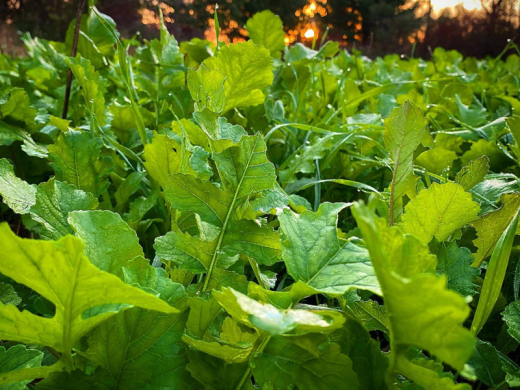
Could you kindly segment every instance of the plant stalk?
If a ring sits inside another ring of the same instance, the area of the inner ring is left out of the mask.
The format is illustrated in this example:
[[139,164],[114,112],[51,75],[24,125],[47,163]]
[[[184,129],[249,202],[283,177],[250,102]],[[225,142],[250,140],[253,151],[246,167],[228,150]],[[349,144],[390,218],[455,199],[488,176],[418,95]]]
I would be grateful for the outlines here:
[[[81,21],[82,12],[85,4],[85,0],[79,0],[78,5],[74,34],[74,37],[72,47],[71,56],[74,57],[76,56],[78,40],[79,38],[79,33]],[[63,109],[62,114],[62,119],[66,119],[67,115],[69,102],[70,98],[71,85],[72,81],[72,72],[69,68],[68,73],[66,87]]]

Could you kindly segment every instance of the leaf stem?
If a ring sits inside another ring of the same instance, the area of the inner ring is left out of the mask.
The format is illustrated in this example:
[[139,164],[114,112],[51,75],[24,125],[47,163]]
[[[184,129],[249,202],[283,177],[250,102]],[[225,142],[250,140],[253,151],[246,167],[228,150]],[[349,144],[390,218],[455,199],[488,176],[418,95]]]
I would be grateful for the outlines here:
[[[72,47],[71,56],[74,57],[76,56],[78,40],[79,38],[79,33],[81,21],[81,17],[85,2],[85,0],[79,0],[78,5],[74,34],[74,37]],[[62,115],[62,119],[66,119],[67,115],[69,102],[70,98],[71,85],[72,81],[72,72],[70,68],[68,71],[66,86]]]
[[[249,365],[247,369],[245,372],[236,388],[236,390],[240,390],[246,381],[247,380],[251,377],[251,368]],[[271,336],[267,336],[261,343],[256,351],[251,353],[262,353],[265,348],[271,339]]]

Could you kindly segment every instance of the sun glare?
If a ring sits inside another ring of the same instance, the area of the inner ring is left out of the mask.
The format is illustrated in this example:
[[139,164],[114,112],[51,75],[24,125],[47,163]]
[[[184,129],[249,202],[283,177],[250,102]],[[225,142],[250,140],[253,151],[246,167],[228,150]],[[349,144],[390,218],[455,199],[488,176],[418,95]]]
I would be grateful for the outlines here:
[[467,10],[478,10],[482,8],[480,0],[432,0],[432,7],[434,10],[434,12],[440,12],[444,9],[454,7],[460,4]]
[[308,39],[313,38],[315,34],[313,29],[309,29],[305,32],[304,37]]

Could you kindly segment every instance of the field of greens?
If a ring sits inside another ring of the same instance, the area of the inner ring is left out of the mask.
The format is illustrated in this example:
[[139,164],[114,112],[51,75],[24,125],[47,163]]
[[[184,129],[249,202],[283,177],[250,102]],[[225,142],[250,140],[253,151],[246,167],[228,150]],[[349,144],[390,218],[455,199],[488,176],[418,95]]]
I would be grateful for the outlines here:
[[[398,54],[372,59],[327,40],[285,47],[282,20],[267,10],[253,16],[246,25],[250,40],[229,45],[217,42],[196,39],[178,43],[161,22],[159,40],[121,39],[112,20],[91,7],[81,19],[76,57],[69,56],[75,41],[73,20],[64,43],[23,36],[28,56],[16,59],[0,53],[0,298],[0,389],[279,390],[435,390],[504,389],[520,387],[520,240],[520,115],[520,50],[510,42],[500,57],[478,60],[436,47],[429,61]],[[68,94],[67,77],[73,80]]]

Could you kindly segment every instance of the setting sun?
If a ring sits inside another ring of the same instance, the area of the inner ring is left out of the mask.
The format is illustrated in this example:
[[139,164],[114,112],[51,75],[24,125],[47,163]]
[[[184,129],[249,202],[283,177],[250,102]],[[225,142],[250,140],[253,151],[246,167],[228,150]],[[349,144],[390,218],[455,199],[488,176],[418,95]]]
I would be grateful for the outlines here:
[[443,9],[448,8],[454,7],[460,4],[467,10],[479,10],[482,8],[480,0],[432,0],[431,4],[432,4],[433,11],[434,15],[439,15]]
[[304,33],[304,37],[308,39],[313,38],[315,34],[313,29],[309,29]]

